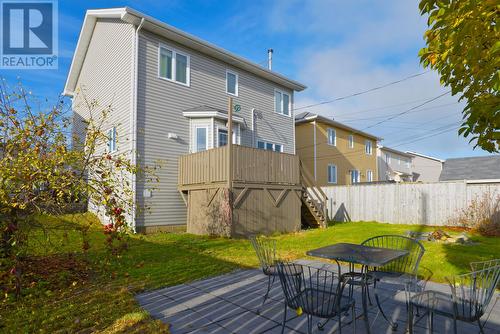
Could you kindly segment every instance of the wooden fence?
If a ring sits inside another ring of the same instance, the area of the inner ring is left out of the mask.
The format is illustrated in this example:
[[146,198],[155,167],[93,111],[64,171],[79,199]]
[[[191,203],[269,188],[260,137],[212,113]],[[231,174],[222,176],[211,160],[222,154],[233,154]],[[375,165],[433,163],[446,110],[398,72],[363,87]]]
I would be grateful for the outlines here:
[[463,181],[454,181],[452,182],[426,183],[404,183],[345,186],[332,186],[322,188],[328,197],[328,208],[329,218],[336,221],[374,221],[398,224],[418,224],[439,226],[448,224],[450,219],[457,216],[460,211],[469,207],[473,200],[481,199],[485,193],[493,197],[500,196],[500,183],[475,183]]

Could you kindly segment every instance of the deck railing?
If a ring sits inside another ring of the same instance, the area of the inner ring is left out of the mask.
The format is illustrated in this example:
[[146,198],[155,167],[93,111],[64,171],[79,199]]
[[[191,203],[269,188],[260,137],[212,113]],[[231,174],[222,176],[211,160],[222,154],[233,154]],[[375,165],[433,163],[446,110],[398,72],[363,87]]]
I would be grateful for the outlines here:
[[[300,184],[300,175],[299,160],[298,156],[237,145],[232,145],[232,180],[237,183],[262,184],[279,184],[296,185]],[[198,185],[216,184],[226,182],[228,177],[228,147],[222,147],[186,155],[179,157],[178,182],[180,188]]]

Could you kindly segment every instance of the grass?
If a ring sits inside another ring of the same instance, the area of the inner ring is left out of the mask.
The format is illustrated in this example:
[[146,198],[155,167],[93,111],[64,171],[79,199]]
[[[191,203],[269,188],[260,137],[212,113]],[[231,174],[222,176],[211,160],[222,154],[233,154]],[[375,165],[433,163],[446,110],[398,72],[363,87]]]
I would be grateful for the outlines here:
[[[136,234],[129,239],[129,250],[117,258],[110,256],[104,246],[104,237],[94,216],[86,215],[38,218],[49,229],[46,234],[39,229],[32,231],[27,248],[30,255],[30,266],[38,271],[24,280],[23,297],[19,300],[8,298],[3,300],[0,310],[0,332],[42,332],[50,333],[60,330],[64,332],[137,333],[168,332],[168,327],[150,318],[135,302],[133,295],[139,291],[182,283],[228,272],[238,268],[256,267],[258,262],[248,241],[190,235],[185,233],[159,233],[145,236]],[[274,236],[278,241],[279,255],[286,259],[304,258],[307,250],[339,242],[351,242],[358,243],[372,236],[383,234],[403,234],[408,230],[429,231],[433,229],[416,226],[381,224],[373,222],[356,222],[333,225],[323,230],[310,230],[291,234]],[[466,272],[469,262],[491,259],[500,252],[499,239],[472,235],[473,245],[458,245],[424,242],[426,252],[420,266],[431,273],[433,281],[444,281],[445,276]],[[81,233],[76,230],[82,223],[91,221],[92,226],[89,232],[90,248],[86,255],[81,252]]]

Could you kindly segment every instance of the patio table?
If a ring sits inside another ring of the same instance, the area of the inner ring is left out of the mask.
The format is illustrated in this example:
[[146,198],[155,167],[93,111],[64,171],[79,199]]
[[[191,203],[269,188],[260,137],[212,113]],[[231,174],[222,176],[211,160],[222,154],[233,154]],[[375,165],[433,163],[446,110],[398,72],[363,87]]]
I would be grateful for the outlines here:
[[[348,243],[339,243],[332,245],[308,251],[306,254],[313,257],[317,257],[336,261],[340,271],[339,261],[349,262],[349,271],[347,275],[361,274],[362,299],[363,315],[367,333],[370,333],[370,329],[367,308],[368,288],[367,284],[370,275],[367,272],[369,267],[381,267],[391,262],[407,255],[408,251],[366,246]],[[354,267],[355,263],[362,266],[360,273],[354,273]]]

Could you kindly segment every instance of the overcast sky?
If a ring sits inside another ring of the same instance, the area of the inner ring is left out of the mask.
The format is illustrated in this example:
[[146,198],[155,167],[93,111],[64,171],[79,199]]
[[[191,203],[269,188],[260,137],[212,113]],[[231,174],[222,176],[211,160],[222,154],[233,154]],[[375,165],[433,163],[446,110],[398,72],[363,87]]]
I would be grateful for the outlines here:
[[[53,97],[62,91],[86,9],[125,6],[134,8],[258,63],[265,64],[268,48],[274,48],[273,69],[307,85],[308,89],[296,95],[295,108],[301,107],[346,96],[427,71],[419,65],[418,51],[424,44],[422,37],[427,21],[419,15],[418,2],[409,0],[377,1],[321,1],[284,0],[280,1],[123,1],[90,1],[80,2],[59,0],[60,39],[59,44],[59,69],[40,71],[2,71],[2,75],[11,83],[19,78],[38,95]],[[460,125],[462,105],[457,102],[457,97],[446,95],[395,118],[397,113],[402,113],[446,92],[446,88],[440,86],[438,76],[431,71],[421,75],[376,91],[315,107],[297,110],[318,113],[384,138],[382,144],[402,150],[416,151],[441,158],[488,155],[483,151],[475,148],[465,139],[458,136],[456,128]]]

